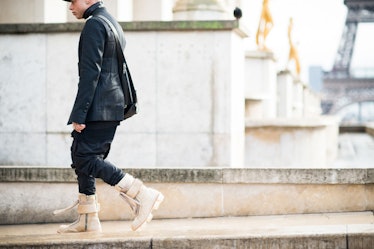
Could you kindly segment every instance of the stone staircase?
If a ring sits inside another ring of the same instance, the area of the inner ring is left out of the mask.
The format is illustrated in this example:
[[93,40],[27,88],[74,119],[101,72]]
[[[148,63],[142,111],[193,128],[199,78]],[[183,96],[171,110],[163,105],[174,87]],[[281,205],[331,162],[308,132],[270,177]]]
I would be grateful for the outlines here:
[[319,248],[323,249],[336,248],[342,249],[349,248],[374,248],[373,231],[374,218],[372,212],[358,212],[354,213],[340,213],[318,214],[288,215],[264,216],[230,217],[179,219],[157,219],[148,224],[142,231],[131,232],[129,221],[102,221],[103,231],[100,235],[87,233],[79,234],[66,234],[60,235],[55,233],[59,224],[14,225],[0,226],[0,248],[108,248],[153,248],[164,249],[195,248],[207,249],[228,248],[268,249],[279,248],[289,249],[296,248]]
[[129,209],[113,188],[101,182],[97,186],[101,208],[100,217],[103,222],[104,234],[57,235],[55,231],[60,223],[67,223],[75,220],[75,213],[71,212],[61,216],[53,216],[51,211],[70,205],[77,197],[77,187],[74,171],[68,168],[26,167],[12,167],[2,166],[0,172],[0,248],[355,248],[374,249],[374,223],[372,211],[374,207],[374,169],[368,168],[324,169],[301,169],[209,168],[134,168],[125,170],[145,181],[147,185],[159,189],[165,196],[165,202],[154,215],[154,220],[142,232],[131,232],[129,226],[132,215]]

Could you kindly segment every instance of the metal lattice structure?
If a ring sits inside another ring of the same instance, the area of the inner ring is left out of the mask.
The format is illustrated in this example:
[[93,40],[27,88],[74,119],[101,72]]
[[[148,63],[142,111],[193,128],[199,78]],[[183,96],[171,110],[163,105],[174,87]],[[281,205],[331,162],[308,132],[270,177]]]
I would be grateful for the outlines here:
[[374,22],[374,0],[345,0],[344,4],[348,7],[348,11],[343,32],[332,70],[324,75],[324,87],[322,95],[322,109],[325,114],[333,114],[340,109],[345,106],[352,103],[368,101],[374,101],[374,78],[357,78],[351,75],[350,70],[358,26],[359,23],[370,22]]

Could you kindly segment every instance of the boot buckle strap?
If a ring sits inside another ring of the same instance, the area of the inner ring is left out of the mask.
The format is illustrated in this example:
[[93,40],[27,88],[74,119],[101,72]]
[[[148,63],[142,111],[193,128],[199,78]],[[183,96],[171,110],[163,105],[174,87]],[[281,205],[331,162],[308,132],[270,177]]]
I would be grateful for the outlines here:
[[79,204],[77,210],[78,213],[81,214],[96,213],[100,211],[100,204],[98,203],[93,203],[91,204]]
[[127,192],[126,190],[126,194],[130,197],[134,199],[140,191],[141,187],[143,186],[143,182],[142,181],[138,179],[134,179],[134,181],[132,185],[131,186]]
[[136,216],[139,214],[140,204],[140,202],[132,198],[128,195],[122,192],[120,192],[120,197],[122,197],[129,205],[132,210]]
[[63,213],[72,209],[79,204],[79,200],[78,200],[71,205],[66,208],[62,209],[54,210],[53,213],[54,215],[58,215]]
[[53,211],[54,216],[55,215],[58,215],[68,211],[72,209],[76,206],[78,206],[77,211],[79,214],[94,213],[99,212],[100,210],[100,204],[98,203],[91,204],[85,205],[79,204],[79,200],[77,200],[71,205],[66,208]]

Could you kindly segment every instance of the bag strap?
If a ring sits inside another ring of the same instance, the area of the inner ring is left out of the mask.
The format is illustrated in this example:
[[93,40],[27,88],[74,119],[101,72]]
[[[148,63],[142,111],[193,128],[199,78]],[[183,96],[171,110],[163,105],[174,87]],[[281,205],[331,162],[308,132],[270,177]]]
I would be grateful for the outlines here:
[[[95,16],[101,19],[107,23],[114,34],[115,38],[118,63],[118,69],[120,76],[121,83],[122,89],[124,94],[128,93],[129,97],[130,98],[125,97],[125,104],[128,105],[133,103],[137,103],[137,98],[134,86],[132,80],[130,72],[128,68],[126,60],[121,46],[119,40],[119,36],[117,30],[109,19],[102,15],[97,15]],[[123,79],[122,76],[124,74],[126,75],[126,79],[127,85],[125,84]]]

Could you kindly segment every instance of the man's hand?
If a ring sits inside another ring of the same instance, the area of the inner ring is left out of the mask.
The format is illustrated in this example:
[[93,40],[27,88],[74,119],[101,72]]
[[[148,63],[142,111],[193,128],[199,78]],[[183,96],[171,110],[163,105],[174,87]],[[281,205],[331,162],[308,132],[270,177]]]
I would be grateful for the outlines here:
[[85,129],[86,125],[84,124],[80,124],[73,122],[72,124],[75,131],[78,131],[76,132],[81,133],[82,130]]

